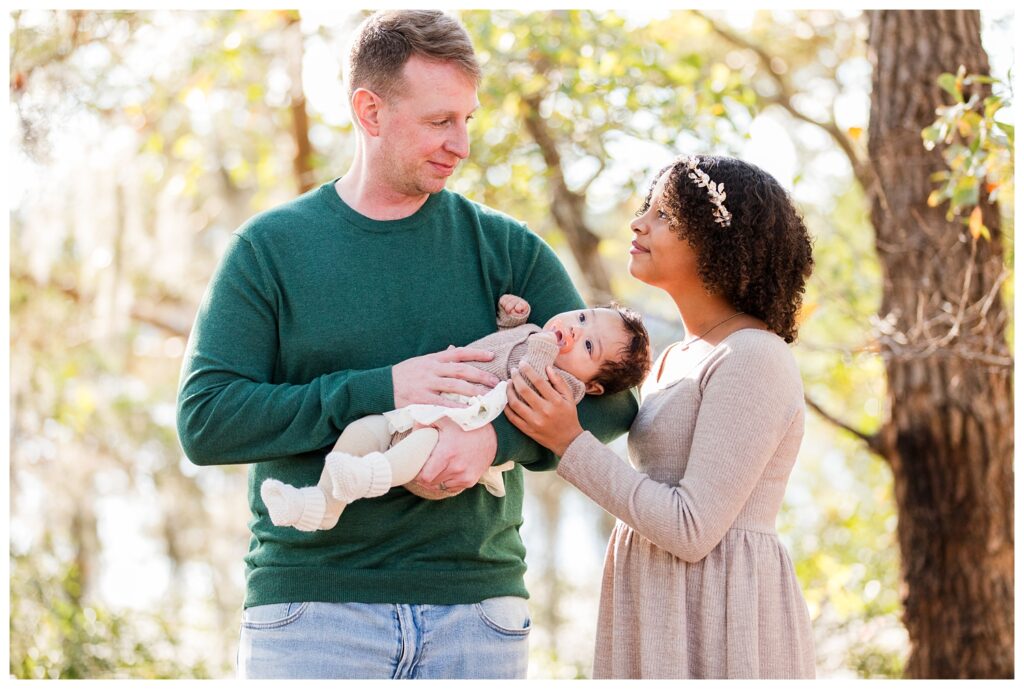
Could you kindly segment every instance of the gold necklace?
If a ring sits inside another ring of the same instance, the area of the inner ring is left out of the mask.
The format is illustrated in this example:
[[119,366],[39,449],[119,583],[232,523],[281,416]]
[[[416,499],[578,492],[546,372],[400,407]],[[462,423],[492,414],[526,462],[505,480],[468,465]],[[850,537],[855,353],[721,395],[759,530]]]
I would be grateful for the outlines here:
[[731,320],[743,314],[745,312],[738,311],[704,331],[704,332],[680,343],[680,351],[685,351],[695,342],[702,339],[707,335],[717,328]]

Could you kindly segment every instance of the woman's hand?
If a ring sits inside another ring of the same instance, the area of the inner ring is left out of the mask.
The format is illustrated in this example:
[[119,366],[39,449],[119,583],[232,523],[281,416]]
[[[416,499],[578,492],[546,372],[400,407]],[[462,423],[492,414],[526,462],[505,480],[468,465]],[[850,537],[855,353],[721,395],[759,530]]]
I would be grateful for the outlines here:
[[[512,424],[539,443],[561,457],[569,446],[584,430],[579,423],[576,406],[572,400],[572,394],[567,384],[552,366],[547,369],[548,379],[544,379],[527,364],[523,364],[517,373],[512,376],[505,414]],[[536,391],[527,384],[527,380],[533,385]]]

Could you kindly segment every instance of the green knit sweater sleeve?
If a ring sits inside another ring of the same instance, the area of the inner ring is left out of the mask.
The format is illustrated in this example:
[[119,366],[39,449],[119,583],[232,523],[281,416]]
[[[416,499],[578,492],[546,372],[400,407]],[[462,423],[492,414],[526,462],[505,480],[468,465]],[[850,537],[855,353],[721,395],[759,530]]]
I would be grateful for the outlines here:
[[365,415],[393,408],[391,366],[361,371],[344,370],[327,373],[302,384],[289,384],[274,380],[278,355],[278,313],[281,295],[251,241],[236,233],[212,279],[198,313],[184,359],[178,397],[177,424],[182,447],[190,460],[199,465],[250,463],[313,452],[333,442],[347,422]]
[[[509,243],[510,257],[513,268],[512,285],[508,292],[523,297],[531,306],[530,322],[541,326],[558,313],[584,308],[585,304],[555,253],[541,238],[524,227],[521,234]],[[581,425],[603,443],[610,442],[628,430],[638,410],[637,400],[632,391],[625,391],[613,395],[587,396],[577,406]],[[531,470],[551,470],[557,466],[559,458],[519,431],[503,414],[493,422],[498,444],[495,464],[511,459]]]

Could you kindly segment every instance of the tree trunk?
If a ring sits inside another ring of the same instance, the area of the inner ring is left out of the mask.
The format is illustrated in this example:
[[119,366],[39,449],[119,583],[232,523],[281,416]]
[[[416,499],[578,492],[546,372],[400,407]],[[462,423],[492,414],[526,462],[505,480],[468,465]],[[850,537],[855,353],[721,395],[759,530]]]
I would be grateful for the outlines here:
[[904,618],[912,646],[906,673],[915,678],[1013,678],[1013,427],[1012,360],[1006,341],[1007,314],[999,291],[1004,263],[998,208],[982,201],[983,220],[991,231],[991,241],[973,239],[961,221],[947,222],[944,207],[930,208],[925,201],[934,185],[929,176],[946,168],[939,152],[924,150],[920,131],[934,121],[936,108],[946,103],[936,77],[964,65],[968,74],[988,74],[989,64],[981,44],[979,11],[869,11],[869,53],[874,69],[868,146],[879,184],[869,191],[877,250],[883,268],[882,349],[888,380],[889,418],[879,435],[882,453],[892,465],[899,516],[898,532],[904,582]]
[[287,68],[290,81],[290,109],[295,152],[293,159],[293,169],[298,190],[300,194],[310,190],[315,184],[314,172],[312,168],[312,147],[309,137],[309,124],[302,78],[302,66],[304,51],[304,40],[301,30],[299,11],[283,11],[285,23],[285,44]]
[[540,97],[535,95],[522,98],[524,120],[527,130],[538,145],[545,160],[552,193],[551,211],[556,223],[563,232],[581,272],[589,288],[588,302],[606,302],[612,298],[610,279],[598,253],[600,239],[587,226],[584,215],[585,200],[582,195],[572,192],[566,183],[560,154],[540,112]]

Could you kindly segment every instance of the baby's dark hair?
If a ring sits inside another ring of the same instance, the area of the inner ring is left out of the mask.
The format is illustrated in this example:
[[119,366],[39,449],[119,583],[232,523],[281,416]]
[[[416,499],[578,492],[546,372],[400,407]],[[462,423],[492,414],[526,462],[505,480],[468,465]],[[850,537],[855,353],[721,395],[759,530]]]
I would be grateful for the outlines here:
[[621,318],[628,340],[617,359],[604,362],[599,369],[593,381],[602,385],[604,390],[603,394],[613,394],[640,385],[646,377],[652,365],[649,334],[640,315],[636,312],[621,306],[615,302],[597,307],[616,311]]

